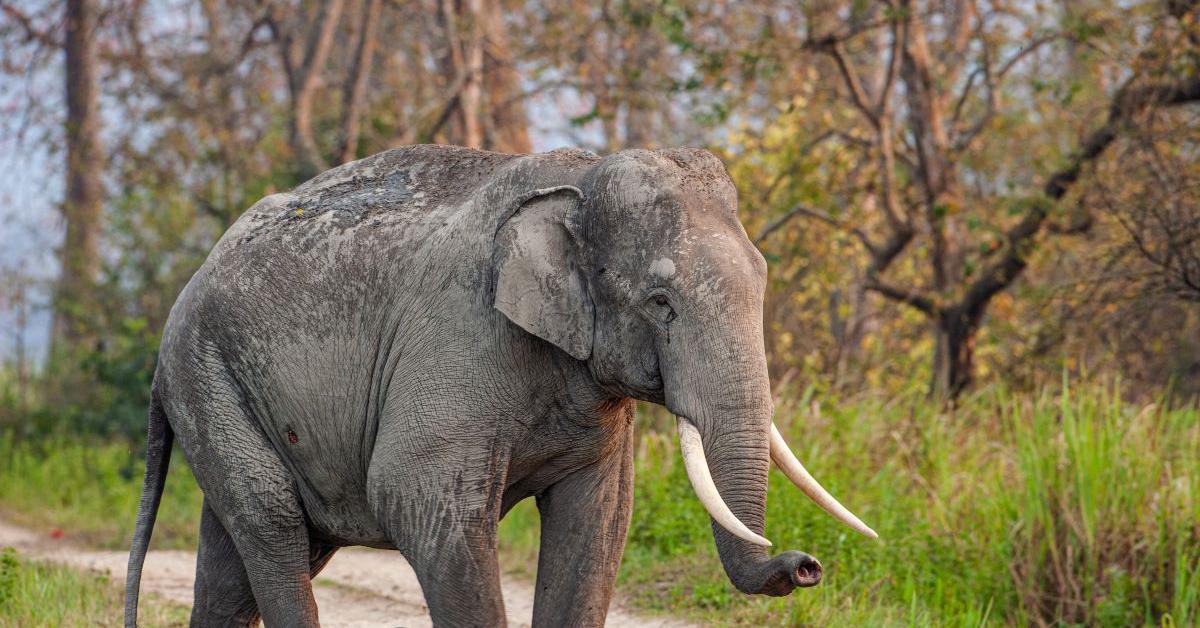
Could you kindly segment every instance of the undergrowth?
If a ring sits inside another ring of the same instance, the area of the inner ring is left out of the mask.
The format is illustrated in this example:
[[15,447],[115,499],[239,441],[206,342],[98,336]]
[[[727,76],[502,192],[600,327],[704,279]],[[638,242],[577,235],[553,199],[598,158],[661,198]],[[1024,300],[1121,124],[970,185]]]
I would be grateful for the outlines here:
[[[716,555],[707,517],[686,480],[670,418],[660,410],[643,409],[639,422],[634,514],[619,580],[620,589],[642,609],[687,616],[707,624],[820,625],[1193,625],[1200,622],[1200,414],[1194,407],[1172,408],[1126,404],[1112,386],[1090,385],[1023,395],[992,387],[964,399],[953,413],[942,411],[922,398],[827,400],[819,408],[806,394],[779,401],[776,421],[807,468],[838,498],[880,533],[881,541],[866,540],[824,514],[777,472],[771,473],[766,532],[778,549],[801,549],[819,558],[826,569],[823,584],[782,598],[745,597],[731,588]],[[141,484],[141,460],[122,445],[62,438],[45,441],[0,441],[0,511],[23,524],[62,529],[104,547],[127,547]],[[185,466],[178,463],[172,470],[155,534],[155,547],[194,547],[200,494]],[[539,522],[531,499],[517,506],[500,526],[504,568],[534,576]]]

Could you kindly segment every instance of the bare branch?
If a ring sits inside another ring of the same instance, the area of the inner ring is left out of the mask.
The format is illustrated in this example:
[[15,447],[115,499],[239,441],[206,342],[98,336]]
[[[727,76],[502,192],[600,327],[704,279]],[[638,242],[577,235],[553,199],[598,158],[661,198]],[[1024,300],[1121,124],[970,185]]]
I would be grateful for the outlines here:
[[914,290],[905,290],[884,282],[877,277],[869,277],[864,287],[869,290],[877,293],[889,299],[909,306],[931,317],[936,316],[939,310],[935,303],[927,297],[918,293]]
[[1022,47],[994,71],[991,66],[989,49],[985,45],[983,51],[983,64],[971,73],[956,103],[951,123],[951,127],[957,127],[961,114],[974,86],[977,77],[982,76],[986,92],[987,106],[985,111],[977,121],[967,129],[960,132],[954,142],[953,151],[958,152],[966,149],[994,118],[999,109],[997,86],[1002,79],[1023,59],[1047,44],[1067,37],[1066,33],[1054,32],[1034,39]]
[[891,19],[891,41],[888,64],[888,68],[876,108],[881,118],[890,115],[892,109],[891,100],[891,95],[900,71],[903,47],[908,35],[907,18],[903,20]]
[[6,1],[0,1],[0,12],[7,17],[19,27],[27,42],[35,41],[44,46],[52,48],[59,48],[64,44],[55,34],[61,24],[55,24],[49,29],[43,30],[36,25],[33,17]]
[[754,240],[756,245],[760,245],[773,233],[798,216],[803,216],[815,219],[825,223],[837,229],[854,235],[873,256],[875,252],[875,248],[869,237],[863,230],[849,225],[825,213],[804,204],[800,202],[779,217],[766,224]]
[[338,25],[345,0],[324,0],[320,4],[304,39],[300,60],[296,58],[296,34],[285,23],[285,17],[277,7],[272,6],[265,19],[279,46],[280,58],[287,76],[292,108],[289,123],[289,140],[299,162],[299,171],[301,178],[309,178],[327,167],[327,163],[321,155],[315,140],[312,127],[312,102],[327,60],[334,33]]
[[879,118],[874,106],[870,102],[856,68],[846,58],[844,49],[841,40],[832,35],[808,42],[806,47],[829,55],[838,67],[844,82],[852,97],[854,104],[873,126],[879,128]]
[[343,84],[343,111],[341,129],[341,140],[338,152],[338,159],[340,163],[351,161],[357,153],[360,118],[366,98],[366,87],[371,73],[372,63],[378,35],[378,28],[382,7],[382,0],[364,0],[361,10],[357,47],[351,68]]

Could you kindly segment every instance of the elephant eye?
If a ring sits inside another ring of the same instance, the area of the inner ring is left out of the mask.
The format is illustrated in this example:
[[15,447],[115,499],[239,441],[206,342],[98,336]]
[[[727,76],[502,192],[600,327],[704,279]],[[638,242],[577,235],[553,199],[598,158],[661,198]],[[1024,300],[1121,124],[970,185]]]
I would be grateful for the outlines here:
[[655,307],[655,319],[661,323],[669,323],[676,318],[676,313],[670,304],[666,296],[662,295],[654,295],[651,300]]

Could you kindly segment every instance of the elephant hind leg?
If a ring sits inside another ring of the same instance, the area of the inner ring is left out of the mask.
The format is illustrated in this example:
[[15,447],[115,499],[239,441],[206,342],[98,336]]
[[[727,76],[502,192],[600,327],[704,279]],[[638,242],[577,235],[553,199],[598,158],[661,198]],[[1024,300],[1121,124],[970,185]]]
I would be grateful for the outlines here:
[[[206,503],[201,514],[200,537],[195,585],[195,602],[192,610],[191,625],[203,627],[211,626],[234,627],[257,626],[260,619],[258,608],[244,564],[230,535]],[[314,578],[326,565],[338,548],[334,546],[313,542],[310,546],[309,575]]]
[[[179,441],[193,467],[193,471],[205,497],[209,536],[213,538],[212,560],[198,565],[198,580],[213,582],[236,575],[238,579],[230,586],[243,594],[247,582],[262,620],[268,626],[319,626],[317,610],[311,587],[310,573],[312,552],[305,516],[295,480],[263,432],[247,414],[237,389],[220,378],[200,377],[188,380],[176,380],[168,410]],[[241,561],[240,571],[228,549],[230,539]]]
[[230,535],[220,522],[206,500],[202,511],[194,593],[195,597],[191,615],[191,625],[195,627],[221,626],[240,627],[258,625],[259,612],[242,559]]

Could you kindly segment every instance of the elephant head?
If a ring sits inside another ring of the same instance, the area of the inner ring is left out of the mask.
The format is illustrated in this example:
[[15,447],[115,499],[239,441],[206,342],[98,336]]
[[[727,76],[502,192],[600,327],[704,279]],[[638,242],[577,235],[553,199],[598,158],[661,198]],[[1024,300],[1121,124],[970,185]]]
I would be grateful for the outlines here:
[[572,185],[550,186],[520,194],[497,230],[495,307],[521,328],[554,344],[586,364],[598,384],[613,394],[663,404],[677,416],[685,468],[697,495],[713,519],[713,530],[722,563],[733,584],[743,592],[786,596],[795,586],[812,586],[822,578],[819,562],[802,552],[787,551],[771,559],[763,533],[769,464],[772,460],[810,497],[835,517],[874,539],[877,535],[827,493],[793,455],[772,422],[773,410],[764,348],[762,312],[767,266],[738,221],[736,192],[721,162],[705,150],[682,149],[659,151],[628,150],[597,161]]

